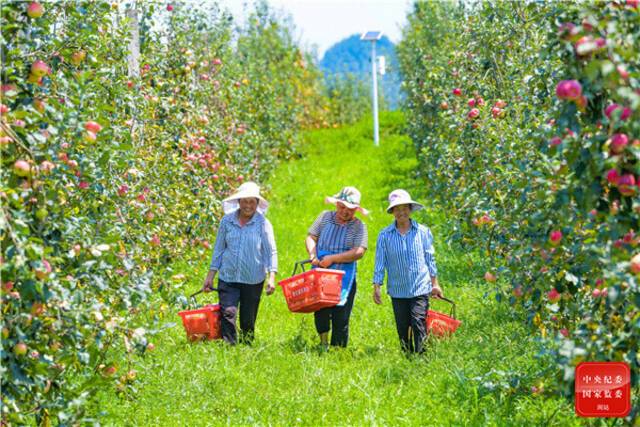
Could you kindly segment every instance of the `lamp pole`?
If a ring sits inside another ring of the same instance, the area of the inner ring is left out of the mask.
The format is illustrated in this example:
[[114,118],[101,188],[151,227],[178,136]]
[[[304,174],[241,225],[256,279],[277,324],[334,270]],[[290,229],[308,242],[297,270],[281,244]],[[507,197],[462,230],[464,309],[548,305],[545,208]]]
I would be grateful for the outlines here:
[[371,41],[372,51],[371,55],[372,71],[372,97],[373,113],[374,135],[374,145],[379,147],[379,134],[378,111],[377,81],[377,71],[376,67],[377,63],[376,52],[376,40]]
[[376,45],[376,41],[381,39],[383,33],[379,31],[367,31],[361,35],[360,39],[364,41],[370,41],[372,48],[371,53],[372,75],[372,109],[374,128],[374,145],[379,147],[379,135],[378,112],[377,80],[377,68]]

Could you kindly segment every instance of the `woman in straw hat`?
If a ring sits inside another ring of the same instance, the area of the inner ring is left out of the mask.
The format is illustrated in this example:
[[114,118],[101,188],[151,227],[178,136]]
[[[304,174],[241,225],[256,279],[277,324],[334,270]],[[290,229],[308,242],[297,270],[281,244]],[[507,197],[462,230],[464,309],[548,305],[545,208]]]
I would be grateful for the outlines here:
[[325,211],[320,214],[310,228],[306,240],[306,247],[313,265],[321,267],[341,270],[345,271],[342,286],[341,299],[337,306],[321,309],[315,313],[315,325],[321,341],[321,345],[326,347],[329,343],[328,336],[331,329],[333,330],[330,342],[332,346],[347,347],[349,332],[349,320],[354,301],[356,290],[356,261],[363,257],[367,247],[367,229],[364,223],[355,216],[356,211],[368,216],[368,211],[360,206],[361,193],[354,187],[344,187],[336,196],[326,198],[324,202],[336,205],[336,211]]
[[233,345],[237,343],[236,319],[239,308],[241,340],[250,344],[253,338],[257,314],[265,279],[268,273],[267,287],[266,291],[267,295],[273,294],[275,287],[275,274],[277,270],[277,253],[272,224],[264,216],[269,204],[260,194],[260,187],[252,182],[246,182],[240,186],[237,192],[223,201],[224,216],[220,222],[209,271],[203,286],[205,292],[211,291],[216,273],[219,273],[218,286],[222,316],[221,323],[221,334],[225,342]]
[[423,205],[412,200],[408,192],[400,189],[391,192],[388,197],[389,203],[387,213],[392,213],[396,220],[380,232],[377,241],[374,272],[374,290],[373,299],[376,304],[382,304],[381,291],[386,270],[388,287],[387,292],[391,296],[397,330],[403,350],[409,353],[422,353],[424,341],[427,335],[425,319],[429,304],[429,295],[439,299],[443,294],[437,279],[437,270],[434,257],[433,238],[430,229],[410,218],[412,212],[423,209]]

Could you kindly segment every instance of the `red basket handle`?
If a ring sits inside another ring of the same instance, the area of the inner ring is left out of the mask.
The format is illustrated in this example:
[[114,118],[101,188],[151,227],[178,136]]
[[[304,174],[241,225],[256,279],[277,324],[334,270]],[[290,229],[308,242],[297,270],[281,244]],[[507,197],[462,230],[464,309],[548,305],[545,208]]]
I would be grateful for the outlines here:
[[[201,288],[200,290],[196,292],[189,296],[188,301],[188,305],[191,306],[195,306],[197,303],[196,299],[194,298],[198,295],[204,292]],[[213,292],[214,291],[219,292],[219,289],[217,288],[211,288]]]
[[441,300],[450,303],[452,307],[451,306],[450,317],[453,317],[451,318],[456,319],[455,310],[455,306],[456,306],[455,302],[445,297],[442,297],[436,298],[435,297],[431,299]]
[[302,272],[305,272],[304,264],[307,264],[312,262],[311,258],[306,260],[303,260],[295,262],[293,271],[292,276],[295,276],[299,265],[302,270]]
[[[201,289],[188,297],[190,298],[188,299],[194,298],[198,295],[204,292],[203,289]],[[219,291],[219,289],[214,287],[215,288],[211,288],[212,291]]]

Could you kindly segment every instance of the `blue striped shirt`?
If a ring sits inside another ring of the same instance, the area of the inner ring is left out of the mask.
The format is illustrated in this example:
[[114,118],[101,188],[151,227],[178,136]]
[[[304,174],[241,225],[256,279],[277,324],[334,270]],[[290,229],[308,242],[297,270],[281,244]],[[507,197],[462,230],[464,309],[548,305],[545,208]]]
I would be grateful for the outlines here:
[[[316,219],[308,231],[308,234],[317,238],[317,252],[319,257],[322,252],[333,254],[342,253],[357,247],[367,248],[368,242],[368,234],[366,225],[359,219],[355,217],[346,224],[340,224],[336,218],[336,211],[323,211]],[[357,262],[353,261],[353,276],[345,275],[344,280],[352,279],[343,289],[349,290],[357,272]],[[329,268],[345,271],[350,271],[348,265],[352,263],[335,263]]]
[[226,282],[252,284],[262,283],[265,279],[267,272],[277,272],[277,252],[272,224],[262,214],[257,213],[241,228],[238,217],[238,210],[224,216],[220,223],[209,270],[219,271],[219,278]]
[[366,225],[359,219],[355,217],[346,224],[341,224],[336,221],[336,211],[323,211],[316,219],[308,231],[308,234],[318,238],[318,250],[322,250],[337,253],[347,251],[355,247],[360,247],[367,248],[368,235]]
[[437,277],[437,269],[434,256],[433,237],[429,228],[411,219],[411,226],[405,235],[400,234],[396,227],[395,222],[382,230],[379,234],[377,241],[373,282],[380,285],[384,283],[385,269],[387,274],[388,294],[394,298],[411,298],[417,296],[430,294],[432,288],[431,277]]

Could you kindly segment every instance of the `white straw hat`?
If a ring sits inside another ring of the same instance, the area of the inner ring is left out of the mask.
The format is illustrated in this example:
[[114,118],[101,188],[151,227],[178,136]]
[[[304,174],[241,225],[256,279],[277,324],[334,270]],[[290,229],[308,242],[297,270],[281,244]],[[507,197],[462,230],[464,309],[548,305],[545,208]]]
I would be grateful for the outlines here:
[[260,187],[254,182],[249,181],[241,185],[234,194],[223,200],[223,210],[226,215],[239,209],[239,200],[246,198],[255,198],[259,200],[257,209],[260,214],[265,214],[268,208],[269,204],[260,194]]
[[361,194],[355,187],[347,186],[342,189],[339,193],[333,196],[326,197],[325,202],[330,203],[335,205],[339,202],[343,204],[350,209],[356,209],[364,215],[368,215],[370,211],[360,206]]
[[387,209],[387,213],[391,213],[391,211],[395,206],[407,204],[411,205],[411,212],[413,212],[424,208],[424,206],[412,200],[408,192],[402,189],[396,189],[390,193],[388,197],[389,205]]

